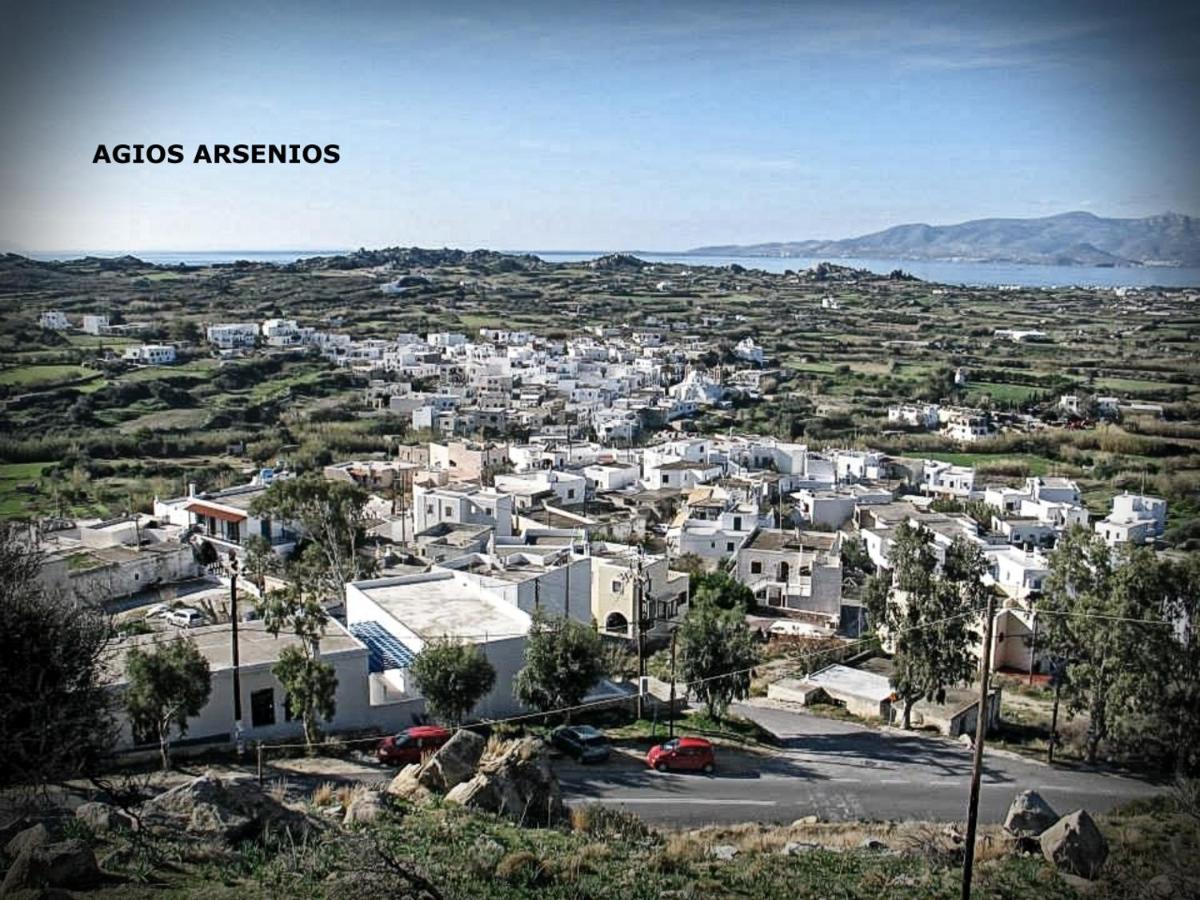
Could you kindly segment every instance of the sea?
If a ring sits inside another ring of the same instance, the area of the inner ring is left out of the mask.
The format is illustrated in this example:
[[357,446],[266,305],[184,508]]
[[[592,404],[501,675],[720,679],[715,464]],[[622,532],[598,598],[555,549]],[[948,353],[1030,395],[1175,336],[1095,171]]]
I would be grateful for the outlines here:
[[[631,251],[633,255],[647,262],[693,266],[725,266],[733,264],[773,273],[805,269],[823,261],[886,274],[899,269],[922,280],[941,284],[985,287],[1042,288],[1066,287],[1137,288],[1160,287],[1189,288],[1200,287],[1200,267],[1097,267],[1034,265],[1003,263],[929,261],[894,259],[846,259],[824,258],[699,256]],[[87,255],[113,257],[128,254],[153,264],[208,266],[242,261],[287,264],[303,258],[334,255],[352,251],[342,249],[324,250],[220,251],[188,251],[54,252],[25,254],[39,260],[63,260]],[[589,261],[613,251],[508,251],[533,254],[550,263]]]

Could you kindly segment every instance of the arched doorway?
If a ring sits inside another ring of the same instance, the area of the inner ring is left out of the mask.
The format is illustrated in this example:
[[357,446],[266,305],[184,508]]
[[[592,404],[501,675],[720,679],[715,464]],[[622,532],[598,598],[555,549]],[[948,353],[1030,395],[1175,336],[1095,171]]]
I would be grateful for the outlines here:
[[614,611],[608,614],[605,621],[605,631],[614,632],[628,634],[629,623],[626,617],[619,612]]

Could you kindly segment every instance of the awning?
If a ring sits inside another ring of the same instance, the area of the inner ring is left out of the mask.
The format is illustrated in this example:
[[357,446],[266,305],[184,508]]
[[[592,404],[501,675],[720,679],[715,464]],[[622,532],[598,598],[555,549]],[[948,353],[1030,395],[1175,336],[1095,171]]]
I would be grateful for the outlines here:
[[240,522],[246,520],[247,516],[245,514],[232,512],[200,502],[192,502],[187,505],[186,509],[200,516],[205,516],[228,522]]

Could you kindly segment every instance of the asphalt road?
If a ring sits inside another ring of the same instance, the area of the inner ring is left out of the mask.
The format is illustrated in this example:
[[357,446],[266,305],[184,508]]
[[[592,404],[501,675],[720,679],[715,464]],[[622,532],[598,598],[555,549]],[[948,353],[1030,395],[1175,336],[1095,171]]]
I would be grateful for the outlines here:
[[[965,819],[972,762],[971,749],[954,742],[891,730],[882,731],[855,724],[774,708],[740,705],[731,711],[754,720],[778,736],[783,748],[769,755],[718,749],[718,770],[713,776],[652,772],[633,754],[617,754],[605,765],[583,766],[567,760],[556,765],[566,801],[570,803],[598,802],[628,809],[650,822],[690,826],[751,821],[789,822],[811,814],[826,820],[913,820],[956,821]],[[1001,822],[1015,793],[1035,788],[1061,814],[1081,807],[1095,813],[1162,789],[1137,779],[1086,769],[1053,767],[1007,753],[985,753],[979,814],[982,822]]]

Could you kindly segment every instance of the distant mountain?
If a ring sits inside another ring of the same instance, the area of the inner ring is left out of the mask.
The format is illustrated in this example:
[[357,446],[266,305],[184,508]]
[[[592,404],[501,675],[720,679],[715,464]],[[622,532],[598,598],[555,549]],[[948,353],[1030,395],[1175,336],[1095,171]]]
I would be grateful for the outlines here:
[[701,247],[686,252],[692,256],[746,256],[909,259],[918,260],[992,262],[1093,266],[1200,266],[1200,219],[1170,212],[1140,219],[1103,218],[1086,212],[1071,212],[1038,219],[983,219],[943,226],[920,224],[901,225],[856,238]]

